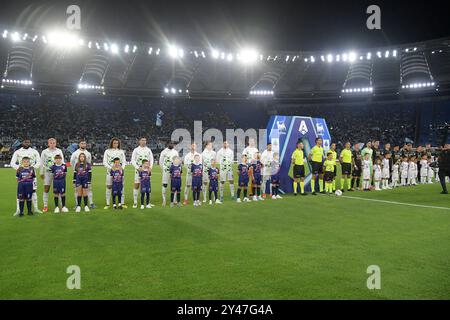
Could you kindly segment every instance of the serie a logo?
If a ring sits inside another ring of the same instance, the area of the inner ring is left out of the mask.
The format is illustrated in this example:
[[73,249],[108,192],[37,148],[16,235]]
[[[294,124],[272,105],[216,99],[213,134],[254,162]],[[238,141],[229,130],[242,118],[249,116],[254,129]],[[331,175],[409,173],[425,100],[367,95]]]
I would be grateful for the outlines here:
[[300,124],[299,130],[300,134],[301,132],[303,136],[304,135],[308,132],[308,130],[307,126],[304,120],[302,120]]

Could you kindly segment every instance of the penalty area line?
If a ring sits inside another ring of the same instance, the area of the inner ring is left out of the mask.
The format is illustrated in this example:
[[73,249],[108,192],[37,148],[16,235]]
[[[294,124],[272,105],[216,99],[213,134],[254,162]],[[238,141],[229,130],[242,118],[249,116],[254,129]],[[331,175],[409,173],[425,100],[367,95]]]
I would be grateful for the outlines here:
[[416,207],[427,208],[435,209],[448,210],[450,211],[450,207],[431,206],[427,205],[416,204],[408,203],[393,201],[374,199],[360,197],[348,196],[341,195],[343,196],[340,197],[344,198],[355,199],[367,201],[377,202],[390,204],[403,205]]

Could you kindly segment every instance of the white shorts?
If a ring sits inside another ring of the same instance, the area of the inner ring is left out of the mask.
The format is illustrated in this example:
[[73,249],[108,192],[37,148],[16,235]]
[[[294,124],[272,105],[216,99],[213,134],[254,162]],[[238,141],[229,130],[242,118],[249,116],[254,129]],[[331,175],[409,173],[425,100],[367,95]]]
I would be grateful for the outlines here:
[[106,177],[106,185],[108,186],[112,186],[112,177],[109,172],[108,174],[107,172]]
[[186,177],[186,186],[190,186],[188,187],[192,186],[192,174],[187,174]]
[[420,175],[423,177],[427,177],[428,173],[427,170],[421,170]]
[[135,170],[134,181],[134,183],[140,183],[139,171],[137,170]]
[[44,186],[50,186],[53,179],[53,173],[49,172],[45,172],[44,175]]
[[369,170],[365,171],[363,171],[363,180],[369,180],[371,175]]
[[390,176],[390,174],[389,169],[383,169],[382,172],[382,176],[384,179],[388,179]]
[[399,178],[398,174],[393,174],[392,177],[392,181],[398,181],[399,179]]
[[209,174],[207,172],[203,172],[203,179],[202,179],[204,184],[210,183],[209,182]]
[[407,179],[408,177],[408,176],[407,172],[402,172],[401,175],[402,180],[403,179]]
[[162,184],[166,184],[168,185],[170,181],[170,172],[163,171],[162,176]]
[[232,181],[234,180],[233,177],[233,173],[230,169],[229,171],[222,171],[220,174],[220,182]]

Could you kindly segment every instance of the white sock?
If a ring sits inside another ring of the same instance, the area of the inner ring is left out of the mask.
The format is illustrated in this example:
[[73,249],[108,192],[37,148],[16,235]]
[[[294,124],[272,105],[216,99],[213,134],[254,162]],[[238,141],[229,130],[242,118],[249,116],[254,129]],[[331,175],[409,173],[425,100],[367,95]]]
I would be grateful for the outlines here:
[[[16,213],[20,212],[19,201],[20,203],[19,199],[16,199]],[[33,195],[35,194],[34,192]]]
[[207,192],[206,188],[207,190],[207,185],[204,184],[203,187],[203,200],[207,200]]
[[133,204],[135,204],[136,205],[138,201],[138,199],[139,189],[135,189],[134,187],[133,192]]
[[[31,196],[31,201],[33,201],[33,206],[35,211],[39,210],[39,206],[37,200],[37,196],[36,192],[32,192],[34,193]],[[19,202],[16,203],[19,204]]]
[[220,183],[219,192],[220,190],[220,197],[223,198],[224,190],[224,184]]
[[93,187],[91,186],[89,186],[88,195],[88,200],[90,205],[94,204],[93,203],[93,193],[91,188]]
[[45,192],[43,194],[43,201],[44,207],[48,207],[48,200],[49,194]]
[[186,202],[188,199],[188,193],[189,187],[186,185],[184,189],[184,198]]
[[163,186],[162,189],[162,197],[164,203],[166,200],[166,190],[167,188]]
[[235,192],[234,191],[234,184],[230,184],[230,192],[232,197],[234,197]]
[[106,188],[106,205],[108,206],[110,205],[110,201],[112,190],[108,188]]
[[122,188],[121,203],[123,205],[125,201],[125,199],[124,188]]
[[76,188],[74,194],[75,204],[77,204],[77,193]]

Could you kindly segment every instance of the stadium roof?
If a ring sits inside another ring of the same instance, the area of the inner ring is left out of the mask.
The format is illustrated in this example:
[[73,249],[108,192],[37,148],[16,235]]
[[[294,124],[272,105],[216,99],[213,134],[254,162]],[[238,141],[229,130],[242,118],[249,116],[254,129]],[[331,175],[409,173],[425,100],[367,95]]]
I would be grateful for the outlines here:
[[250,47],[235,52],[212,48],[179,47],[174,44],[168,45],[120,41],[115,42],[98,39],[84,39],[75,34],[60,33],[40,34],[32,31],[3,29],[0,39],[0,67],[3,73],[2,82],[3,89],[45,90],[51,88],[57,88],[75,93],[91,92],[104,93],[143,94],[151,96],[237,98],[277,99],[284,98],[368,97],[375,95],[395,95],[422,92],[438,94],[450,90],[450,38],[378,48],[362,49],[355,48],[344,52],[281,51],[261,52]]

